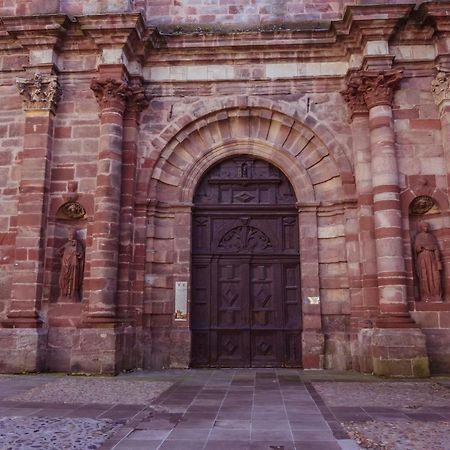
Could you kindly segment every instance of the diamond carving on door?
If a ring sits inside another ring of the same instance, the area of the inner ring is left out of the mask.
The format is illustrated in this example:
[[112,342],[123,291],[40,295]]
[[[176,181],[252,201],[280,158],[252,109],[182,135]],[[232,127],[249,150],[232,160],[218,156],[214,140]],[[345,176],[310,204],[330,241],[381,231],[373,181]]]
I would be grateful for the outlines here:
[[281,172],[267,162],[247,157],[236,157],[224,161],[211,169],[200,181],[194,200],[192,242],[192,297],[190,311],[192,338],[191,365],[197,367],[300,367],[301,316],[298,229],[297,214],[292,187]]

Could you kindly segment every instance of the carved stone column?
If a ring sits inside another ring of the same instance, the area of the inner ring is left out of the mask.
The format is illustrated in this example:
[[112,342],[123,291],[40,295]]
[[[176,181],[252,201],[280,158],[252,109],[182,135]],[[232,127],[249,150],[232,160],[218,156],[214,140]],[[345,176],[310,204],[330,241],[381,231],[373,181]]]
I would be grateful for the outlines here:
[[119,316],[125,319],[132,319],[135,315],[135,310],[131,304],[132,300],[133,285],[130,273],[134,253],[133,238],[134,209],[136,182],[137,148],[137,138],[138,134],[139,118],[141,111],[147,107],[149,102],[145,94],[145,90],[141,78],[137,78],[131,79],[129,94],[127,101],[127,105],[124,117],[123,138],[122,173],[120,228],[119,258],[118,281],[118,299],[117,303]]
[[394,70],[385,72],[360,72],[360,91],[369,110],[369,123],[372,165],[372,182],[374,197],[375,236],[378,276],[378,280],[380,315],[378,326],[394,327],[402,325],[405,320],[410,324],[411,320],[408,313],[406,299],[406,286],[402,231],[402,221],[399,194],[399,180],[392,115],[392,102],[394,90],[398,85],[402,76],[401,71]]
[[12,282],[12,294],[8,314],[11,326],[18,327],[38,327],[40,323],[39,312],[42,298],[45,251],[45,233],[47,221],[48,195],[50,184],[50,168],[52,153],[54,119],[55,109],[61,94],[59,85],[56,76],[49,76],[36,73],[33,78],[23,79],[17,79],[17,86],[22,97],[25,114],[25,131],[18,201],[15,265]]
[[89,296],[88,321],[101,322],[114,322],[116,315],[116,301],[118,264],[122,165],[123,117],[129,92],[128,83],[120,67],[117,74],[113,79],[110,72],[104,76],[92,80],[91,88],[94,92],[100,107],[100,134],[97,167],[97,182],[95,194],[94,219],[90,257],[90,277],[88,281]]
[[399,84],[403,74],[399,69],[387,71],[360,71],[354,79],[355,89],[362,97],[369,112],[369,134],[370,138],[375,242],[380,316],[375,322],[375,329],[371,336],[371,346],[373,370],[377,375],[396,376],[430,376],[424,335],[416,326],[408,313],[406,287],[406,273],[404,257],[402,231],[402,217],[399,194],[399,178],[392,113],[392,102],[395,89]]

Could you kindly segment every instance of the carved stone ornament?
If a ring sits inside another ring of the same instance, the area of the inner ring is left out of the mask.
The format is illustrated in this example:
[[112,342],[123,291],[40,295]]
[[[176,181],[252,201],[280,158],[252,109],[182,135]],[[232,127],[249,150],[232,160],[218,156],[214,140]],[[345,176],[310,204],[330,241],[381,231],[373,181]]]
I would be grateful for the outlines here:
[[389,71],[360,71],[354,74],[350,79],[348,83],[348,88],[343,93],[344,97],[348,103],[352,113],[359,108],[364,108],[363,104],[369,109],[376,106],[385,105],[392,105],[393,96],[394,92],[402,77],[402,70],[391,70]]
[[361,84],[361,80],[359,76],[354,75],[349,78],[347,84],[347,88],[341,92],[346,102],[349,109],[351,118],[356,114],[367,114],[368,110],[363,96],[359,89]]
[[410,207],[410,213],[415,215],[419,215],[424,214],[431,210],[435,204],[435,203],[432,197],[426,195],[422,195],[417,197],[411,202]]
[[450,80],[450,70],[438,69],[438,73],[432,82],[432,92],[436,105],[440,106],[444,100],[450,100],[450,92],[449,88]]
[[26,79],[24,78],[17,78],[16,83],[20,93],[22,95],[24,107],[25,110],[52,110],[54,111],[61,96],[61,90],[56,76],[52,75],[45,75],[38,73],[36,73],[33,78]]
[[147,96],[141,79],[133,80],[129,88],[129,94],[127,100],[127,109],[131,112],[139,113],[147,107],[149,103],[149,100]]
[[84,207],[79,203],[75,201],[69,201],[62,205],[60,208],[61,213],[68,219],[75,220],[84,218],[86,214],[86,211]]
[[125,109],[127,99],[131,93],[128,84],[122,80],[117,80],[110,78],[104,79],[93,79],[91,82],[91,88],[93,91],[99,104],[101,109],[113,108],[118,110],[123,113]]

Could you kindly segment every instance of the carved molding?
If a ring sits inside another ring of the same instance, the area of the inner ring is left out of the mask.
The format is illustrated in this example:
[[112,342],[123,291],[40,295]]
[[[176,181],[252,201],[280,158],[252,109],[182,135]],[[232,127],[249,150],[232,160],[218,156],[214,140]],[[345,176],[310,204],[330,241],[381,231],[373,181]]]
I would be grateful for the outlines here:
[[122,115],[125,110],[127,100],[130,94],[129,84],[122,80],[118,80],[110,78],[104,79],[93,79],[91,82],[91,88],[93,91],[101,109],[117,109]]
[[57,76],[53,75],[45,75],[37,73],[31,78],[17,78],[16,83],[23,100],[24,110],[50,110],[54,112],[61,95],[61,89],[58,82]]
[[376,106],[385,105],[392,105],[393,95],[395,90],[398,86],[402,77],[402,70],[391,70],[389,71],[360,71],[354,74],[349,80],[347,84],[347,89],[341,93],[347,102],[352,113],[364,111],[364,108],[370,109]]
[[449,87],[450,81],[450,70],[439,68],[436,76],[431,83],[432,87],[432,93],[436,104],[439,108],[445,100],[450,100],[450,91]]

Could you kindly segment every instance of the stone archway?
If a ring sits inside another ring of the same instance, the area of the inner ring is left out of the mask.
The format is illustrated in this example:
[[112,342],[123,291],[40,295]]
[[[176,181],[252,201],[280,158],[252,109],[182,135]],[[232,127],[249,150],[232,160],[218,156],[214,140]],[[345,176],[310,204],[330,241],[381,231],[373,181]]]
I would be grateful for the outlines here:
[[174,311],[175,282],[191,284],[191,261],[192,203],[197,185],[204,174],[221,160],[236,155],[245,155],[267,161],[282,172],[292,185],[296,198],[300,200],[297,204],[300,249],[301,297],[303,301],[313,299],[303,308],[302,319],[305,326],[302,332],[302,350],[303,367],[318,367],[322,364],[323,337],[321,333],[320,304],[314,303],[314,299],[319,297],[319,261],[317,209],[321,204],[338,205],[352,194],[354,188],[349,164],[342,151],[332,151],[311,128],[284,114],[259,107],[243,107],[216,111],[191,123],[172,137],[160,154],[153,171],[149,190],[146,269],[144,310],[152,314],[167,314],[164,324],[155,332],[155,320],[151,320],[154,349],[159,352],[157,366],[186,367],[190,364],[190,345],[191,341],[189,320],[172,322],[168,314]]

